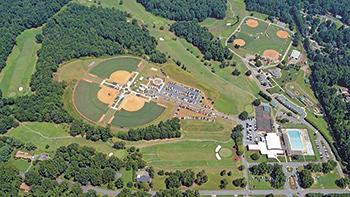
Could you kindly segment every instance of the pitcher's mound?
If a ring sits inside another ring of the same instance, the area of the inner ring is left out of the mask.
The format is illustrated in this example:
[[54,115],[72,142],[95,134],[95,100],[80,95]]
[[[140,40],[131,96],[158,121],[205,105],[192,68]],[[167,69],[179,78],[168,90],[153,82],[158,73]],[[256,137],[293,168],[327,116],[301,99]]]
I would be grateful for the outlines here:
[[114,100],[118,93],[118,90],[108,87],[104,86],[98,91],[97,96],[97,97],[101,102],[109,105],[109,104],[113,103]]
[[246,44],[244,40],[242,39],[235,39],[233,43],[234,45],[238,45],[238,46],[242,47]]
[[112,83],[113,82],[123,85],[127,83],[130,78],[132,74],[130,72],[126,71],[117,71],[112,73],[109,79]]
[[272,60],[277,61],[278,61],[280,55],[281,54],[276,51],[272,49],[267,49],[269,50],[265,50],[263,53],[263,56]]
[[143,98],[135,95],[130,94],[126,96],[122,102],[121,107],[123,109],[130,112],[134,112],[139,110],[142,109],[145,104],[146,101],[147,100]]
[[288,32],[281,30],[280,30],[276,32],[277,37],[281,38],[282,39],[287,39],[289,36]]
[[253,19],[248,19],[246,22],[247,25],[252,28],[256,28],[259,24],[257,20]]

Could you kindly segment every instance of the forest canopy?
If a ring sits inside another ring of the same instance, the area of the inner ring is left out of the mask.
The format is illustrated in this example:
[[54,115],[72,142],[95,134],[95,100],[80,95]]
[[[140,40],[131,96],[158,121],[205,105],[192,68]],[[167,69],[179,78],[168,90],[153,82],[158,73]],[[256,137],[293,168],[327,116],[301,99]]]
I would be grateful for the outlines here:
[[52,0],[48,1],[26,0],[19,1],[7,0],[3,0],[0,4],[0,64],[0,71],[5,67],[7,58],[16,42],[16,38],[23,30],[40,26],[44,23],[54,14],[62,8],[70,0]]
[[219,39],[214,37],[212,33],[209,32],[207,28],[200,26],[197,22],[193,21],[181,21],[175,23],[171,26],[170,30],[174,32],[176,36],[185,38],[189,42],[198,48],[203,54],[205,59],[210,60],[223,61],[226,59],[231,59],[232,55],[228,48],[223,46]]
[[146,8],[146,10],[156,15],[173,20],[180,21],[184,21],[195,20],[202,21],[208,17],[220,19],[224,18],[227,7],[227,0],[136,0],[140,3]]

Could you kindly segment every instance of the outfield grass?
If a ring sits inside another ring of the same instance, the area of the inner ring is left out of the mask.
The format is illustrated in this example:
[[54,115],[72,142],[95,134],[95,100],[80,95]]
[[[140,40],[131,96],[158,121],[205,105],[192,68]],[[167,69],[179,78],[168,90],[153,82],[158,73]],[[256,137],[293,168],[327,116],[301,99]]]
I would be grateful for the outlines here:
[[93,121],[97,122],[100,118],[106,111],[108,106],[97,99],[97,94],[100,89],[99,85],[94,83],[90,83],[85,81],[79,81],[75,89],[73,98],[74,100],[74,104],[79,112],[86,118]]
[[158,106],[155,102],[151,102],[149,103],[145,103],[145,104],[142,109],[139,110],[135,112],[130,112],[123,110],[119,111],[115,114],[115,118],[113,120],[111,124],[114,126],[127,127],[134,127],[146,124],[150,122],[160,116],[165,109],[165,108],[159,105]]
[[124,57],[120,56],[115,58],[109,59],[102,62],[93,67],[89,72],[90,73],[96,75],[102,79],[109,78],[112,73],[119,70],[123,70],[131,72],[136,70],[138,65],[140,61],[140,59],[131,57]]
[[[30,93],[30,89],[29,84],[31,77],[34,72],[37,59],[36,53],[40,49],[41,45],[35,42],[35,36],[41,32],[41,28],[32,29],[26,30],[19,35],[16,40],[16,44],[12,51],[7,60],[6,67],[2,71],[0,75],[0,87],[5,97],[11,97],[20,96],[25,94]],[[24,87],[22,92],[19,91],[19,87]]]
[[[105,154],[114,153],[115,156],[120,157],[125,156],[125,150],[117,150],[112,148],[111,144],[104,142],[99,141],[95,142],[87,140],[81,137],[72,137],[68,135],[67,126],[63,125],[58,125],[50,123],[43,123],[34,122],[30,123],[23,123],[18,127],[9,131],[8,135],[27,143],[33,143],[37,148],[33,153],[38,154],[45,152],[51,154],[53,154],[58,147],[62,146],[66,146],[73,143],[76,143],[82,146],[87,146],[95,148],[97,151],[105,153]],[[49,145],[49,148],[46,148],[46,145]],[[17,165],[22,165],[21,163]]]

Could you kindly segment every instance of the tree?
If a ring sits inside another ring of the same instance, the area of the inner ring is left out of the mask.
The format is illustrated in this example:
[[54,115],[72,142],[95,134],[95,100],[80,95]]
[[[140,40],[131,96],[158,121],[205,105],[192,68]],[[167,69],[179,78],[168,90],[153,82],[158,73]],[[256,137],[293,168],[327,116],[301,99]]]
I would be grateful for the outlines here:
[[222,176],[226,175],[226,170],[222,170],[220,173],[221,177]]
[[344,189],[345,188],[350,184],[350,179],[348,178],[340,178],[339,180],[338,178],[335,182],[337,186]]
[[126,143],[122,141],[117,141],[119,142],[115,142],[113,145],[113,148],[118,149],[125,149],[126,147],[125,148]]
[[314,180],[312,176],[310,171],[305,169],[299,172],[299,174],[300,186],[304,188],[308,188],[312,186],[314,182]]
[[118,189],[120,189],[124,187],[124,184],[121,178],[118,178],[115,182],[115,187]]
[[237,69],[235,69],[232,71],[232,75],[235,76],[239,76],[241,72]]
[[208,180],[208,176],[207,176],[205,171],[203,170],[202,170],[196,174],[196,178],[195,180],[196,184],[201,185],[207,182]]
[[179,175],[172,173],[174,174],[172,174],[168,177],[165,180],[165,184],[168,189],[173,188],[179,188],[181,186],[181,182],[179,178],[180,178]]
[[260,158],[260,154],[255,152],[256,153],[254,153],[250,156],[252,160],[253,159],[255,161],[259,159]]
[[228,181],[226,179],[222,179],[220,182],[219,188],[221,189],[225,189],[228,184]]
[[188,169],[187,169],[183,172],[182,173],[180,179],[182,185],[187,186],[185,187],[189,187],[192,186],[195,179],[195,174],[192,170]]
[[244,111],[239,114],[239,119],[243,120],[243,121],[248,119],[249,115],[248,112]]
[[251,70],[247,70],[245,73],[246,76],[250,76],[252,73],[252,71]]
[[36,170],[30,169],[32,170],[29,170],[26,174],[25,172],[25,177],[24,181],[27,185],[31,186],[32,185],[40,185],[42,181],[43,178],[40,175]]
[[254,100],[252,104],[255,106],[259,106],[261,104],[261,100],[257,98],[257,99]]
[[245,188],[244,187],[246,186],[246,182],[245,178],[239,178],[234,180],[233,180],[232,184],[237,187]]

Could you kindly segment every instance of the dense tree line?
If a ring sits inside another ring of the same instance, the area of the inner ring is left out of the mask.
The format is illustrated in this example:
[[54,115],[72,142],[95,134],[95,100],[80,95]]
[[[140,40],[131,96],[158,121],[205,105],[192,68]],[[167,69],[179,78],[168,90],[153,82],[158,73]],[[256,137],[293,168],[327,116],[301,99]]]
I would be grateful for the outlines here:
[[[173,189],[169,189],[161,190],[157,191],[154,196],[157,197],[200,197],[200,195],[198,191],[196,190],[191,190],[181,191],[180,189],[172,188]],[[142,191],[137,191],[135,192],[129,189],[124,189],[116,196],[119,197],[131,197],[129,196],[138,197],[151,197],[152,195],[146,192]]]
[[111,134],[110,128],[96,127],[79,120],[74,120],[70,126],[70,128],[69,132],[71,136],[75,136],[80,135],[83,137],[84,137],[89,140],[96,141],[101,140],[105,142],[106,141],[113,136]]
[[174,32],[176,36],[185,38],[189,42],[198,48],[203,54],[205,59],[210,60],[223,61],[226,59],[232,59],[232,54],[227,47],[224,47],[218,38],[216,38],[209,32],[207,28],[200,26],[197,22],[193,21],[183,21],[181,22],[177,22],[171,25],[170,30]]
[[277,188],[282,188],[284,185],[286,181],[286,177],[284,173],[281,165],[277,164],[268,164],[264,162],[262,163],[260,163],[249,168],[249,171],[254,175],[262,175],[269,174],[271,177],[270,183],[272,187]]
[[[320,18],[309,14],[332,12],[334,14],[340,14],[343,18],[343,22],[349,24],[349,1],[344,0],[328,1],[330,0],[312,1],[302,1],[298,0],[292,1],[249,0],[245,0],[248,9],[257,11],[281,18],[281,19],[290,23],[294,22],[298,27],[298,33],[304,37],[303,44],[311,63],[311,81],[312,87],[325,112],[325,117],[331,128],[333,137],[336,142],[334,146],[331,143],[331,147],[336,147],[342,160],[342,164],[346,167],[348,172],[350,168],[350,103],[344,102],[343,97],[337,94],[336,84],[350,89],[350,57],[348,52],[350,49],[350,29],[343,26],[339,28],[329,20],[321,22]],[[306,17],[301,17],[301,9],[305,9]],[[285,19],[289,17],[282,17],[283,14],[294,14],[294,17],[290,15],[288,20]]]
[[303,167],[306,167],[304,168],[311,171],[312,172],[321,172],[326,174],[332,171],[336,168],[337,164],[335,161],[331,160],[328,160],[330,161],[319,163],[309,163]]
[[319,14],[320,15],[332,14],[334,16],[338,15],[342,17],[340,20],[346,24],[350,25],[350,2],[347,0],[321,0],[317,1],[311,0],[282,0],[278,1],[270,0],[245,0],[247,10],[252,10],[267,14],[271,16],[277,17],[281,20],[294,26],[294,23],[298,28],[303,27],[298,24],[302,19],[301,14],[302,9],[306,13],[313,15]]
[[21,178],[18,171],[12,167],[6,164],[0,164],[0,192],[2,196],[18,196],[19,188],[22,179]]
[[220,19],[224,19],[227,6],[227,0],[137,0],[137,2],[142,4],[146,9],[148,11],[154,14],[173,20],[180,21],[184,21],[195,20],[202,21],[209,17]]
[[[59,177],[63,177],[67,180],[71,180],[82,185],[90,184],[94,186],[98,186],[107,184],[111,187],[121,180],[116,179],[116,173],[123,167],[136,170],[145,167],[146,163],[143,161],[142,156],[138,149],[132,147],[127,150],[128,154],[123,160],[121,160],[114,156],[108,156],[102,153],[96,151],[90,147],[80,146],[77,144],[72,144],[67,146],[63,146],[57,149],[53,158],[39,163],[26,173],[25,178],[25,183],[33,187],[33,193],[47,193],[45,185],[46,184],[52,185],[54,180]],[[54,187],[60,187],[59,185]],[[63,192],[58,194],[63,194]]]
[[241,124],[239,124],[233,128],[231,133],[231,137],[235,143],[236,153],[238,155],[242,155],[244,150],[241,150],[241,149],[243,145],[243,136],[242,132],[244,128],[243,127]]
[[3,0],[0,4],[0,65],[0,71],[5,67],[7,58],[16,42],[16,38],[23,30],[40,26],[44,23],[64,5],[70,1],[68,0],[52,0],[48,1],[26,0]]
[[131,129],[127,132],[126,133],[122,133],[122,132],[118,133],[118,137],[124,140],[134,141],[145,140],[165,139],[170,138],[177,138],[181,137],[180,127],[181,127],[180,123],[180,119],[175,118],[164,121],[165,122],[161,121],[158,125],[152,125],[142,128]]
[[175,172],[168,172],[160,171],[159,170],[158,175],[162,176],[165,175],[167,176],[164,182],[167,188],[169,189],[178,188],[182,186],[189,187],[190,187],[194,184],[201,185],[207,182],[208,180],[208,176],[207,176],[205,171],[203,170],[199,172],[196,175],[194,171],[190,169],[187,169],[183,171],[176,170]]

